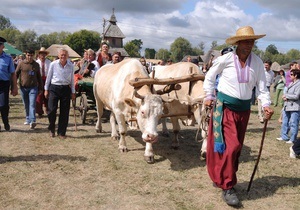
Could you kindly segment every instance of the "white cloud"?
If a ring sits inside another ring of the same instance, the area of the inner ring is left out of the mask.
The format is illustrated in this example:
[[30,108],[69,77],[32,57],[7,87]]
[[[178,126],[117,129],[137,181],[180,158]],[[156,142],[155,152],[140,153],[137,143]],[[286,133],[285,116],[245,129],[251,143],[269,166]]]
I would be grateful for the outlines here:
[[[197,46],[203,40],[208,48],[212,41],[218,41],[218,45],[224,43],[225,39],[234,34],[238,27],[246,25],[252,25],[256,33],[265,33],[268,35],[257,43],[263,50],[270,44],[278,43],[278,48],[286,51],[290,48],[300,49],[300,35],[297,29],[300,19],[298,12],[298,0],[290,0],[283,3],[281,0],[250,0],[246,1],[232,0],[200,0],[195,4],[195,0],[166,0],[162,1],[158,0],[107,0],[69,0],[61,1],[55,0],[51,1],[41,0],[37,3],[36,0],[20,0],[16,2],[9,0],[1,0],[0,14],[10,18],[11,22],[20,30],[33,29],[39,34],[63,31],[75,32],[82,29],[93,30],[102,33],[102,18],[109,19],[112,13],[114,7],[118,25],[126,36],[125,42],[134,39],[142,39],[144,48],[154,48],[157,50],[161,48],[169,49],[171,43],[178,37],[183,37],[189,40],[193,46]],[[292,46],[290,41],[297,41]],[[189,9],[183,12],[182,8]]]

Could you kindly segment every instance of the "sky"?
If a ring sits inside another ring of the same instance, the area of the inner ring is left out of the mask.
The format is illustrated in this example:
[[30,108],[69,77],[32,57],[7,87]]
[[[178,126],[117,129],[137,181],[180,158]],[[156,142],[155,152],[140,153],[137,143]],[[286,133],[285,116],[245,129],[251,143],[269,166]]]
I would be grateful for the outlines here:
[[201,42],[205,42],[205,51],[209,50],[212,42],[215,41],[220,45],[225,43],[226,38],[235,35],[236,30],[240,27],[249,25],[253,27],[256,34],[267,34],[264,38],[258,40],[257,45],[259,49],[264,50],[271,44],[275,45],[279,52],[285,53],[291,49],[295,49],[300,50],[300,15],[299,0],[182,0],[62,0],[54,0],[50,1],[42,0],[20,0],[16,1],[6,0],[1,0],[0,14],[10,19],[11,23],[18,28],[22,32],[29,29],[35,31],[38,35],[56,32],[67,31],[72,33],[83,29],[96,31],[102,34],[103,30],[103,20],[109,20],[112,14],[113,8],[117,21],[118,26],[126,37],[123,41],[124,44],[134,39],[141,39],[143,43],[143,49],[147,48],[162,49],[170,49],[170,45],[174,42],[176,38],[182,37],[190,41],[193,47],[197,47]]

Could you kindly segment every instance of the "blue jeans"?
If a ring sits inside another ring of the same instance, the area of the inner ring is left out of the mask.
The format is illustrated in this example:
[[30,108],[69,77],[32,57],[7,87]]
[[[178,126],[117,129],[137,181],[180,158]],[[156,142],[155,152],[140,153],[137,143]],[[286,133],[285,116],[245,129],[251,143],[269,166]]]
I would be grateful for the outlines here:
[[[300,111],[284,111],[282,112],[283,116],[282,118],[281,137],[282,139],[286,140],[291,139],[289,140],[295,142],[297,139],[299,123]],[[290,139],[288,134],[290,131]]]
[[28,88],[21,87],[21,94],[23,102],[25,108],[26,116],[26,122],[30,123],[35,122],[36,122],[36,100],[38,93],[38,87],[34,87]]

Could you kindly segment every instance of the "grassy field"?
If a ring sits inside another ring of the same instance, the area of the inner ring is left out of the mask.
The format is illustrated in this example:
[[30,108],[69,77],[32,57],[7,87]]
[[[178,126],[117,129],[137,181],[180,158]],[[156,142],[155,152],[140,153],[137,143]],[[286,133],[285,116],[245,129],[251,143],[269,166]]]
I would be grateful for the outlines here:
[[[48,122],[46,117],[37,120],[37,128],[31,131],[28,125],[22,125],[25,120],[23,107],[20,96],[11,99],[11,107],[10,116],[11,132],[1,131],[0,136],[0,209],[105,209],[114,210],[121,209],[130,210],[135,209],[152,210],[157,209],[164,210],[232,209],[222,201],[219,189],[214,188],[207,174],[205,161],[200,160],[200,154],[201,142],[195,141],[196,127],[183,127],[180,136],[180,147],[177,151],[170,148],[171,142],[168,138],[163,137],[154,145],[155,157],[155,163],[149,165],[143,160],[144,146],[140,131],[130,131],[127,140],[129,152],[124,154],[118,152],[118,142],[110,139],[110,123],[103,123],[105,133],[97,134],[94,129],[96,118],[96,111],[88,111],[87,124],[82,125],[77,112],[78,131],[74,132],[74,118],[70,114],[70,121],[67,133],[68,138],[64,140],[57,138],[50,138],[47,128]],[[254,105],[239,166],[237,191],[242,204],[241,209],[273,209],[298,210],[300,205],[300,174],[299,159],[289,159],[289,144],[277,141],[280,131],[280,125],[277,120],[281,109],[276,107],[273,119],[269,121],[265,142],[258,170],[249,193],[246,192],[250,177],[252,173],[260,145],[263,124],[259,123],[257,116],[257,107]]]

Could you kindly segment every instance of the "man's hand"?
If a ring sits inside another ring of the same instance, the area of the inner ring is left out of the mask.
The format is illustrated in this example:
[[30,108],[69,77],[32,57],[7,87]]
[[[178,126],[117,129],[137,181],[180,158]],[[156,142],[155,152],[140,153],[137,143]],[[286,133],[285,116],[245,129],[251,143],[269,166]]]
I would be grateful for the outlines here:
[[49,94],[48,90],[45,90],[44,93],[45,98],[48,99]]
[[71,96],[72,101],[75,101],[76,99],[76,93],[72,93]]
[[266,120],[270,120],[272,115],[273,115],[274,111],[269,107],[264,107],[264,116]]
[[11,95],[16,96],[18,94],[18,90],[17,86],[13,86],[13,88],[11,90]]
[[208,107],[212,107],[214,102],[214,100],[205,100],[204,103],[205,106]]

